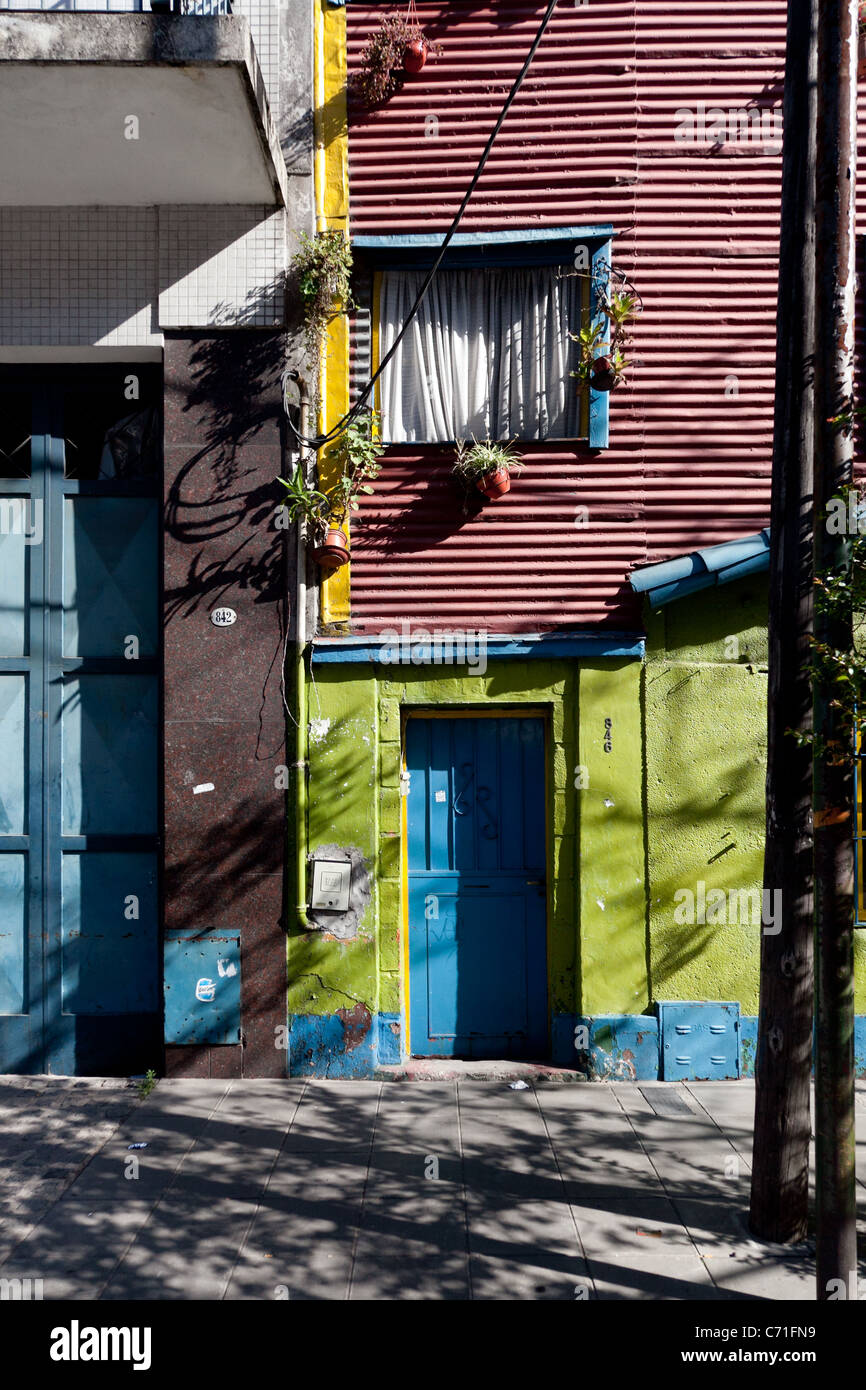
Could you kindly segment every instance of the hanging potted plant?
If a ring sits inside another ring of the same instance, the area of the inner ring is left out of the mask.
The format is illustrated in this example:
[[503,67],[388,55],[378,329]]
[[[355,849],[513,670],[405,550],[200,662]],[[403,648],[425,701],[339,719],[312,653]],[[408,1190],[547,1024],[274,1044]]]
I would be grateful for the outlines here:
[[418,21],[415,0],[410,0],[406,18],[406,23],[409,33],[403,54],[403,69],[410,74],[418,74],[426,64],[430,46]]
[[410,0],[407,13],[385,16],[361,53],[359,71],[353,76],[353,85],[362,102],[369,107],[379,107],[402,87],[407,74],[416,74],[422,70],[430,53],[441,53],[441,46],[430,42],[418,21],[414,0]]
[[313,544],[312,556],[322,569],[332,571],[347,563],[350,557],[348,538],[344,529],[351,513],[359,508],[361,495],[374,492],[368,481],[378,476],[381,466],[379,459],[384,447],[374,438],[376,423],[375,413],[369,410],[352,418],[327,453],[328,460],[337,470],[337,480],[327,493],[308,485],[300,465],[290,480],[280,479],[287,492],[285,502],[290,520],[307,524]]
[[523,468],[523,462],[512,448],[513,441],[507,444],[488,440],[479,442],[473,438],[472,446],[468,448],[465,441],[458,444],[452,471],[467,487],[473,485],[489,499],[495,500],[504,495],[510,490],[510,474]]
[[312,553],[315,560],[325,569],[335,569],[348,560],[349,556],[347,539],[340,527],[330,525],[330,504],[328,496],[309,484],[304,476],[304,469],[299,465],[291,479],[279,478],[287,493],[283,503],[292,522],[306,524],[309,538],[314,542]]
[[626,292],[615,292],[604,300],[600,308],[608,323],[598,321],[589,327],[568,335],[579,345],[579,357],[577,369],[569,374],[597,391],[608,392],[620,384],[629,365],[623,351],[629,336],[628,326],[638,307],[638,295]]

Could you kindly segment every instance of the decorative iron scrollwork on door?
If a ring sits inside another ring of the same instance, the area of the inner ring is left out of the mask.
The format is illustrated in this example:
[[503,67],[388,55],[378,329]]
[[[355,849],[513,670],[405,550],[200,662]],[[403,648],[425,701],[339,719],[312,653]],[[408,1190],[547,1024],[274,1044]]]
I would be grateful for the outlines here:
[[[487,807],[493,795],[492,789],[485,785],[478,785],[475,795],[475,804],[484,820],[480,825],[480,832],[485,839],[494,840],[498,838],[498,827],[496,818]],[[461,809],[461,804],[475,778],[475,770],[473,764],[465,763],[460,766],[460,773],[465,780],[452,801],[452,809],[455,815],[464,816],[471,810],[471,800]]]

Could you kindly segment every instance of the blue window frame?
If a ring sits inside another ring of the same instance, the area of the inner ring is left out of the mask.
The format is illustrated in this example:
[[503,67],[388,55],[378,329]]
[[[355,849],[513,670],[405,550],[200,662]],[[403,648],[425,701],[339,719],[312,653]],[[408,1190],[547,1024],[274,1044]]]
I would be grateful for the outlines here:
[[[612,225],[596,225],[459,233],[452,239],[441,265],[441,271],[493,270],[501,268],[557,267],[584,277],[580,313],[582,324],[606,323],[599,306],[602,295],[609,290]],[[361,317],[368,313],[372,317],[369,357],[358,349],[368,335],[356,332],[356,385],[378,368],[378,298],[382,272],[425,272],[433,264],[442,240],[442,233],[409,233],[383,236],[357,236],[352,242],[361,285],[367,271],[367,291],[357,294]],[[589,387],[582,393],[578,428],[564,437],[585,440],[592,449],[607,448],[609,441],[609,394]],[[561,434],[524,435],[514,429],[517,439],[562,438]],[[416,442],[443,442],[441,438],[424,440],[414,437]]]

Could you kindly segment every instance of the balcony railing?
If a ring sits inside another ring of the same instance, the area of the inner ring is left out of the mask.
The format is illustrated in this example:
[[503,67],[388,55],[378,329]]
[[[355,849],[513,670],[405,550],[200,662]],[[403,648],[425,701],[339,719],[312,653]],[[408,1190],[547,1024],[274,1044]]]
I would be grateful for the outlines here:
[[226,15],[232,12],[231,0],[41,0],[0,0],[0,10],[97,13],[178,13],[192,15]]

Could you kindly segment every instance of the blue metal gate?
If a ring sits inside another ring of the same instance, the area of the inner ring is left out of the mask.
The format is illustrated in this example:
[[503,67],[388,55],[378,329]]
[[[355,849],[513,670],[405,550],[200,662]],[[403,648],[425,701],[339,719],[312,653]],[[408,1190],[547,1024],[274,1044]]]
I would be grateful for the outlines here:
[[0,373],[0,982],[0,1068],[5,1071],[77,1074],[126,1073],[159,1064],[161,1053],[158,922],[159,686],[158,560],[161,435],[158,374],[140,366],[58,370],[36,377],[8,368]]
[[539,717],[453,717],[410,717],[406,732],[410,996],[410,1047],[414,1055],[478,1058],[543,1058],[548,1051],[546,942],[544,721]]

